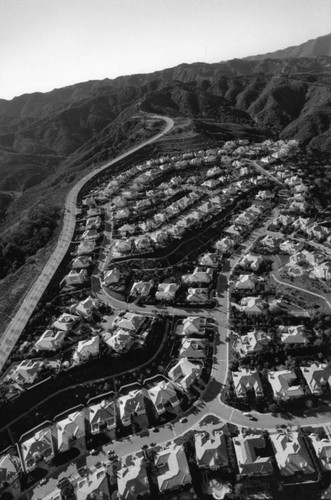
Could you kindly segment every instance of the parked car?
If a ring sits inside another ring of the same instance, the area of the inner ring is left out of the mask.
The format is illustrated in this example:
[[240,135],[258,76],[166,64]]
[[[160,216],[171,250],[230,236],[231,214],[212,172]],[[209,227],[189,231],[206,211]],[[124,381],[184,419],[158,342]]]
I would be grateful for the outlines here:
[[180,423],[184,423],[188,422],[188,419],[185,417],[181,418],[179,421]]

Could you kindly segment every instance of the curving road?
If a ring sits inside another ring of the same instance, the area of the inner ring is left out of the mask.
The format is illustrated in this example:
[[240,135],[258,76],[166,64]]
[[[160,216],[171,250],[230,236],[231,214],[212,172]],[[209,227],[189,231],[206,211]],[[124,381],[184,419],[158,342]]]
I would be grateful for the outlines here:
[[38,278],[32,286],[25,297],[19,309],[1,337],[0,344],[0,371],[1,371],[10,354],[34,310],[38,302],[41,298],[54,274],[58,268],[67,252],[74,233],[76,221],[75,215],[77,198],[80,191],[85,184],[97,174],[113,165],[149,144],[153,143],[169,132],[174,127],[174,122],[171,118],[158,115],[150,114],[150,118],[155,118],[163,120],[166,124],[164,129],[158,134],[138,145],[130,149],[116,158],[107,162],[84,177],[74,186],[68,194],[65,203],[65,211],[62,230],[56,247]]

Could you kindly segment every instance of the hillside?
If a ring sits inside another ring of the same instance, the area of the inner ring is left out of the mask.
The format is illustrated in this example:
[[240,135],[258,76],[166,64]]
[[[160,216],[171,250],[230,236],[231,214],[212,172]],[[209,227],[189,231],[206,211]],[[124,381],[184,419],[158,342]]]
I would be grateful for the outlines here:
[[[234,137],[262,140],[267,137],[296,138],[306,150],[331,156],[331,58],[327,51],[327,36],[324,41],[309,41],[305,51],[296,52],[307,56],[296,58],[251,58],[211,64],[204,63],[184,64],[152,73],[123,76],[112,80],[90,81],[43,93],[24,94],[9,101],[0,99],[0,258],[2,269],[2,296],[7,295],[11,285],[25,268],[43,249],[56,233],[64,197],[72,185],[96,164],[116,156],[120,152],[154,134],[161,124],[147,118],[143,111],[172,115],[177,121],[186,120],[185,131],[195,142],[218,139],[225,140]],[[39,205],[45,213],[42,218],[34,212]],[[39,228],[43,229],[41,238],[31,238]],[[45,260],[41,255],[37,268],[31,267],[35,273]],[[182,137],[183,129],[178,129],[177,137]],[[32,278],[24,277],[26,283]]]
[[278,59],[301,58],[312,58],[322,56],[331,56],[331,33],[314,39],[309,40],[297,46],[293,46],[270,53],[263,54],[251,56],[244,59],[251,61],[265,59]]

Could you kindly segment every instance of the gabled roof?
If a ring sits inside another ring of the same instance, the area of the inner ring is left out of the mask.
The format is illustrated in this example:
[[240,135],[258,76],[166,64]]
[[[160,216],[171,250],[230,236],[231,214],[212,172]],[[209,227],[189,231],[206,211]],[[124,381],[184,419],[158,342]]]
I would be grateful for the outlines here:
[[35,348],[39,351],[46,350],[55,350],[60,347],[63,342],[64,339],[66,334],[63,331],[59,331],[55,332],[51,330],[46,330],[39,338],[35,344]]
[[190,473],[185,453],[182,447],[179,445],[172,444],[167,448],[158,453],[155,459],[155,464],[158,469],[157,479],[160,492],[177,488],[191,483],[192,479]]
[[145,405],[144,400],[146,396],[142,390],[138,389],[130,392],[126,395],[122,396],[118,399],[118,403],[120,412],[121,419],[129,419],[133,413],[138,412],[145,412]]
[[98,336],[94,336],[89,339],[83,340],[78,342],[75,351],[73,355],[73,361],[78,362],[82,359],[87,359],[88,357],[97,355],[99,352],[99,338]]
[[311,458],[305,444],[302,436],[297,432],[291,432],[287,434],[283,433],[274,434],[270,434],[270,438],[273,446],[277,463],[282,476],[290,476],[298,472],[305,474],[314,473],[315,471]]
[[204,431],[204,432],[195,432],[195,447],[198,466],[206,467],[210,468],[227,466],[229,462],[226,440],[223,431],[219,429],[211,432]]
[[252,370],[242,369],[241,371],[233,372],[232,373],[233,380],[234,384],[234,388],[238,397],[244,397],[249,389],[252,389],[255,393],[258,396],[263,394],[262,386],[259,374],[256,370]]
[[69,446],[70,439],[75,438],[79,438],[85,435],[85,423],[84,410],[80,410],[69,414],[66,418],[57,421],[56,424],[57,436],[57,440],[58,448],[59,452],[67,450]]
[[188,389],[200,375],[202,370],[202,366],[191,362],[186,358],[180,358],[180,360],[169,370],[168,375],[170,379],[171,379],[185,389]]
[[304,391],[301,384],[293,385],[293,383],[297,378],[296,374],[292,371],[288,370],[283,370],[279,371],[270,371],[268,374],[268,380],[272,387],[275,398],[280,398],[286,400],[291,398],[300,397],[304,395]]
[[122,316],[116,316],[118,317],[114,319],[113,325],[125,330],[136,331],[138,330],[145,320],[145,317],[141,315],[127,312]]
[[170,402],[170,403],[174,404],[178,404],[179,402],[175,389],[172,383],[164,380],[152,387],[152,388],[148,389],[149,396],[153,403],[156,407],[160,405],[163,406]]
[[206,347],[206,340],[204,339],[187,338],[183,338],[181,347],[179,353],[180,357],[185,357],[191,359],[204,359],[206,355],[205,351]]
[[239,434],[237,437],[233,438],[233,441],[240,474],[245,475],[269,475],[273,473],[272,456],[262,456],[258,453],[260,449],[264,450],[266,447],[266,443],[263,435],[248,435],[244,436]]
[[26,467],[30,468],[30,464],[28,462],[31,460],[35,461],[36,457],[42,456],[43,457],[50,457],[54,455],[54,451],[52,435],[52,427],[45,427],[35,432],[31,437],[24,440],[20,442],[21,454]]
[[118,492],[122,500],[136,500],[137,496],[149,492],[149,484],[147,476],[146,469],[143,458],[127,456],[122,461],[122,466],[118,473],[117,481],[118,485]]
[[118,352],[124,351],[130,348],[133,342],[133,338],[131,334],[126,330],[118,329],[113,334],[109,332],[102,335],[104,340],[107,344],[109,346],[114,350]]
[[18,471],[12,456],[9,453],[0,456],[0,489],[3,487],[5,482],[9,484],[10,484],[15,480],[18,478]]
[[115,404],[113,400],[104,399],[99,402],[88,406],[88,410],[89,420],[91,427],[96,424],[99,425],[115,418]]
[[308,366],[300,367],[302,373],[310,389],[313,394],[320,394],[323,390],[324,387],[331,387],[331,364],[321,363],[315,362]]

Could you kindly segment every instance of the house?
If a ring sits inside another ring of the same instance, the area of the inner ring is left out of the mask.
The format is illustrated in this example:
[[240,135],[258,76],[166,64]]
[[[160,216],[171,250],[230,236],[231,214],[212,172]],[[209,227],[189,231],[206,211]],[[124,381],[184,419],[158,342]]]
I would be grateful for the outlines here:
[[328,261],[316,266],[315,266],[313,270],[311,271],[310,276],[318,279],[322,279],[327,281],[331,281],[331,261]]
[[314,433],[310,433],[309,438],[312,444],[315,451],[317,457],[322,466],[325,471],[331,471],[331,445],[330,436],[321,439],[318,435]]
[[186,456],[182,446],[171,442],[171,444],[164,449],[158,452],[155,458],[155,465],[158,470],[157,473],[157,480],[160,493],[161,492],[177,489],[188,484],[192,484],[192,481]]
[[75,323],[79,320],[79,317],[72,314],[64,313],[59,316],[59,318],[52,324],[52,328],[66,332],[70,331],[73,327]]
[[41,336],[35,344],[34,347],[37,351],[55,351],[59,349],[62,345],[66,336],[65,332],[61,331],[46,330]]
[[98,239],[100,235],[100,233],[95,229],[88,229],[82,234],[81,239],[85,241],[94,241]]
[[157,246],[161,246],[161,247],[166,245],[169,239],[169,235],[167,231],[164,229],[162,230],[157,231],[154,233],[150,234],[150,238],[153,243]]
[[202,255],[201,255],[198,260],[199,265],[209,267],[216,268],[218,264],[218,257],[217,253],[207,253]]
[[268,374],[268,379],[273,391],[274,398],[277,400],[282,400],[287,401],[287,400],[301,397],[305,395],[303,388],[297,381],[297,376],[294,371],[286,370],[281,370],[279,371],[270,371]]
[[297,473],[304,474],[311,474],[315,472],[314,466],[308,450],[301,434],[295,431],[288,433],[284,433],[270,434],[271,443],[274,451],[275,457],[281,476],[292,476]]
[[300,251],[303,247],[303,243],[299,241],[291,240],[288,239],[280,243],[279,248],[280,251],[285,253],[288,254],[294,254]]
[[235,242],[234,241],[234,240],[228,237],[225,237],[220,240],[218,240],[215,244],[216,251],[222,253],[226,253],[231,252],[234,247]]
[[115,212],[114,217],[117,220],[122,220],[128,218],[130,215],[130,210],[127,208],[123,208]]
[[73,260],[72,267],[74,269],[82,269],[87,268],[92,265],[92,261],[91,257],[82,255],[83,256],[78,257]]
[[113,326],[115,327],[133,332],[137,332],[145,321],[146,317],[138,314],[126,312],[124,315],[116,317],[113,322]]
[[42,459],[47,463],[53,458],[55,454],[52,431],[51,425],[46,427],[42,427],[37,430],[34,430],[27,434],[29,437],[22,436],[19,443],[20,453],[22,460],[22,465],[26,473],[31,472],[38,464]]
[[75,349],[72,360],[75,364],[79,364],[88,360],[89,358],[98,356],[99,352],[99,337],[95,335],[90,338],[85,340],[79,341]]
[[116,410],[115,401],[108,399],[103,399],[98,402],[93,404],[89,404],[88,409],[88,420],[92,434],[96,434],[103,431],[104,429],[108,431],[116,429]]
[[268,234],[269,235],[264,236],[259,242],[262,247],[271,252],[276,252],[278,248],[280,240],[279,238],[276,238]]
[[86,269],[75,270],[75,269],[70,271],[68,275],[64,278],[65,284],[71,286],[80,285],[86,282],[88,278],[88,275]]
[[176,332],[178,335],[189,336],[201,335],[205,335],[206,323],[206,318],[197,316],[190,316],[183,319],[182,323],[177,327]]
[[[15,494],[11,498],[16,498],[21,492],[20,480],[19,475],[20,468],[19,461],[18,457],[10,453],[6,453],[1,455],[0,456],[0,490],[2,493],[4,489],[9,488],[12,494],[13,493]],[[5,499],[5,493],[3,497]]]
[[80,243],[77,249],[77,254],[78,256],[87,255],[91,254],[95,248],[96,244],[95,241],[84,241]]
[[331,388],[331,366],[330,364],[314,362],[308,366],[300,367],[302,373],[312,394],[321,395],[325,388]]
[[76,483],[75,496],[76,500],[107,500],[111,498],[109,488],[109,483],[108,479],[107,470],[104,465],[99,466],[97,465],[94,467],[89,467],[88,474],[82,477],[78,476]]
[[263,396],[263,391],[261,382],[260,377],[258,371],[254,370],[243,369],[240,371],[232,371],[232,377],[235,391],[238,398],[243,398],[247,396],[247,391],[253,391],[256,397]]
[[179,385],[182,389],[186,390],[200,377],[202,370],[202,365],[190,362],[187,358],[182,358],[168,371],[168,376],[175,384]]
[[95,229],[99,229],[102,223],[101,217],[99,216],[95,216],[93,217],[89,217],[86,222],[85,228],[86,230]]
[[85,318],[91,318],[93,311],[97,309],[99,305],[99,300],[95,299],[90,296],[88,297],[72,307],[72,312],[84,317]]
[[254,291],[259,280],[258,279],[254,274],[241,274],[238,279],[234,286],[238,290],[245,290]]
[[175,389],[172,383],[163,379],[162,381],[157,384],[153,387],[148,390],[149,397],[153,403],[155,407],[158,414],[163,414],[170,405],[171,411],[180,409],[179,407],[180,403]]
[[117,474],[117,483],[119,499],[122,500],[135,500],[141,496],[141,499],[145,494],[149,495],[150,491],[144,457],[131,456],[127,456],[121,460],[121,467]]
[[253,271],[258,271],[263,261],[263,259],[261,256],[255,255],[248,253],[239,261],[239,263],[243,268],[252,270]]
[[209,432],[205,431],[201,432],[195,432],[194,438],[197,464],[199,468],[216,470],[229,465],[229,459],[225,435],[222,429],[215,429]]
[[209,179],[205,181],[201,184],[202,187],[206,187],[208,189],[215,189],[220,183],[218,179]]
[[135,230],[136,230],[135,226],[129,224],[125,224],[119,228],[118,231],[120,233],[121,237],[126,237],[126,236],[134,234]]
[[209,298],[208,293],[208,289],[204,288],[188,288],[188,292],[186,297],[186,301],[193,304],[202,304],[208,302]]
[[206,340],[204,339],[187,338],[183,338],[181,347],[179,353],[180,358],[186,358],[194,360],[203,360],[206,355]]
[[179,287],[176,283],[160,283],[158,286],[155,296],[156,299],[160,301],[162,300],[166,301],[170,301],[174,300],[177,291]]
[[116,240],[112,249],[113,256],[115,257],[119,257],[123,255],[123,254],[127,254],[131,252],[132,246],[132,240],[128,239],[124,240]]
[[144,390],[137,389],[130,392],[126,395],[124,395],[118,398],[118,404],[121,421],[124,426],[128,426],[131,424],[131,420],[133,416],[138,417],[140,421],[147,420],[145,406],[145,402],[146,395]]
[[118,283],[120,279],[121,275],[120,271],[118,268],[114,268],[112,269],[107,271],[104,275],[104,283],[107,287],[108,286],[114,283]]
[[150,282],[146,282],[140,281],[138,282],[134,282],[130,292],[130,296],[135,297],[147,297],[150,293],[151,290],[154,284]]
[[[240,475],[243,476],[264,476],[273,474],[273,470],[272,457],[265,454],[266,444],[265,437],[261,434],[250,434],[244,435],[240,434],[233,438],[233,442]],[[264,450],[263,454],[258,450]]]
[[245,297],[241,299],[240,303],[241,309],[245,314],[252,315],[257,315],[266,314],[268,309],[268,304],[258,296],[257,297],[249,296],[250,297]]
[[141,252],[146,252],[152,249],[151,240],[149,236],[150,235],[143,235],[135,238],[134,243],[136,251]]
[[70,445],[75,441],[85,437],[85,416],[84,409],[80,407],[80,409],[70,413],[64,418],[62,418],[59,416],[55,418],[55,429],[57,440],[57,448],[59,453],[66,451],[71,447]]
[[9,369],[4,376],[4,382],[12,382],[16,383],[21,386],[23,386],[26,384],[32,384],[36,380],[38,376],[40,371],[45,363],[41,360],[28,359],[17,363],[12,364]]
[[132,347],[134,340],[133,336],[126,330],[121,329],[117,329],[114,333],[107,332],[102,335],[103,340],[106,344],[117,353],[123,353],[128,351]]
[[309,341],[306,335],[306,330],[304,325],[289,326],[284,326],[282,325],[278,327],[278,331],[280,335],[280,339],[282,343],[287,344],[307,344]]
[[213,269],[208,267],[206,271],[204,271],[202,267],[196,267],[193,272],[194,273],[183,275],[182,278],[183,282],[186,283],[192,283],[207,284],[211,283],[211,282],[213,278]]
[[267,334],[265,332],[253,330],[253,331],[247,333],[247,335],[239,336],[236,339],[234,347],[235,351],[239,353],[240,356],[244,356],[256,354],[265,350],[271,341],[271,337]]

